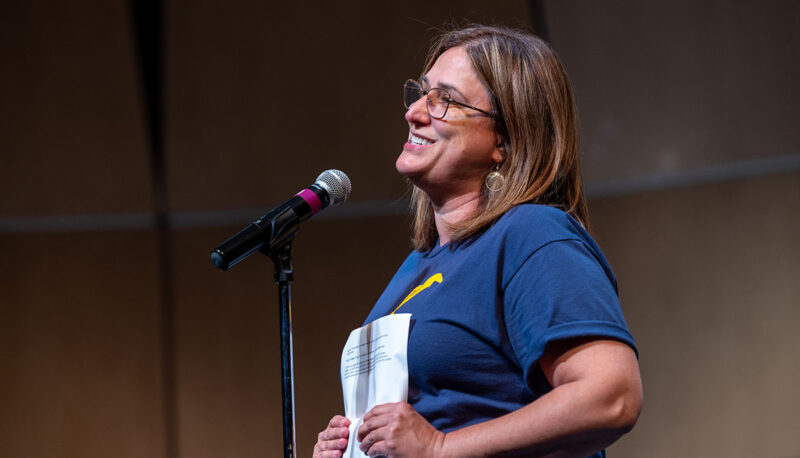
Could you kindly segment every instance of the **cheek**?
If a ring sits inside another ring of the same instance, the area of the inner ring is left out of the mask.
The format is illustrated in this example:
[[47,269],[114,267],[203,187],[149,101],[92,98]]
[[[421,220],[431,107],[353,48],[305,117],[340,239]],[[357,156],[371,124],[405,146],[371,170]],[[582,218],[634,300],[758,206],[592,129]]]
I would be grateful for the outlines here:
[[474,165],[482,169],[489,165],[496,147],[495,143],[496,137],[493,129],[489,126],[470,124],[461,125],[449,124],[445,122],[437,122],[433,126],[440,141],[439,145],[443,150],[446,161],[460,163],[464,166]]
[[493,153],[495,149],[495,139],[494,135],[488,135],[484,132],[474,132],[464,138],[465,155],[474,161],[484,164],[491,162]]

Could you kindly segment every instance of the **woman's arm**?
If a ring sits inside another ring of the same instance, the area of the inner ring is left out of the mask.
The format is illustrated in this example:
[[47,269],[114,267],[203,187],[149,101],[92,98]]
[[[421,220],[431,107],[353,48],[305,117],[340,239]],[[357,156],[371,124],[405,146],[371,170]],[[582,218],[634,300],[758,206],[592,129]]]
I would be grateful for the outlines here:
[[370,456],[454,458],[500,456],[585,457],[606,447],[632,428],[638,417],[642,400],[642,390],[636,354],[628,345],[610,340],[573,339],[554,343],[548,346],[539,364],[553,387],[551,391],[525,407],[496,419],[470,426],[447,434],[440,433],[405,403],[389,404],[376,407],[366,415],[358,434],[363,448]]

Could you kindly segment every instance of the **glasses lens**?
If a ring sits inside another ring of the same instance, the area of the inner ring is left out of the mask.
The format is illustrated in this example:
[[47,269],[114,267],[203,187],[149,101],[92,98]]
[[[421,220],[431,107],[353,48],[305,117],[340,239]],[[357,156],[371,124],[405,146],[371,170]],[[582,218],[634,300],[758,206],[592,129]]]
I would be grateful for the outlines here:
[[449,95],[444,89],[435,88],[428,91],[427,98],[428,110],[430,115],[435,118],[440,119],[444,117],[449,104]]
[[404,84],[404,104],[406,108],[410,108],[410,106],[422,97],[422,88],[416,81],[410,80]]

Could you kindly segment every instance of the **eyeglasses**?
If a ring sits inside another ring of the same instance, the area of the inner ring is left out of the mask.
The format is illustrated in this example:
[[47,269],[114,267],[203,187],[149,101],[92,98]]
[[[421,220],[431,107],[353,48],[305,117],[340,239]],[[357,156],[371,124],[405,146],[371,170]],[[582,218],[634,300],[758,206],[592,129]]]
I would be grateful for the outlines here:
[[404,84],[404,104],[406,108],[410,108],[410,106],[424,96],[426,97],[426,106],[430,116],[437,119],[443,119],[451,103],[465,108],[473,109],[492,118],[496,118],[494,114],[472,106],[453,100],[445,89],[439,88],[434,88],[427,90],[423,89],[419,82],[412,80],[407,80]]

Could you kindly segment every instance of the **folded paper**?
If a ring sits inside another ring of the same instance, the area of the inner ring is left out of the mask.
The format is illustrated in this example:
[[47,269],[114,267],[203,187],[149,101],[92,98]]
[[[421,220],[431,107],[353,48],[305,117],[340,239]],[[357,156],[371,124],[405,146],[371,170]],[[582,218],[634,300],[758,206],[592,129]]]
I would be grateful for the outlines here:
[[345,416],[351,421],[348,445],[343,458],[362,458],[368,456],[360,451],[357,439],[357,431],[365,414],[376,405],[406,401],[408,392],[407,346],[411,314],[404,313],[385,316],[351,332],[343,351],[341,362],[341,376],[345,409]]

